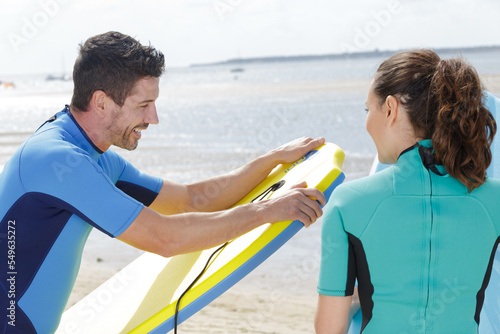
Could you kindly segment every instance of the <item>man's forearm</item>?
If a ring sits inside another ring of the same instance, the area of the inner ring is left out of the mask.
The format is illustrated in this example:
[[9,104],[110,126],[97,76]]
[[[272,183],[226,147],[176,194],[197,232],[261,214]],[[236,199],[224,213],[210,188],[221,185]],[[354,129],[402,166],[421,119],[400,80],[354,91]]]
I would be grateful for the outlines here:
[[189,213],[177,215],[174,220],[172,216],[166,218],[171,221],[168,223],[170,232],[166,243],[172,251],[170,255],[181,254],[211,248],[233,239],[265,223],[265,218],[254,205],[244,205],[228,210],[206,213]]
[[262,224],[291,220],[300,220],[307,228],[322,215],[321,205],[325,205],[325,196],[315,188],[303,188],[304,184],[299,185],[277,197],[253,203],[246,204],[227,210],[212,212],[192,212],[170,215],[162,215],[149,208],[144,207],[135,220],[118,238],[123,241],[128,243],[135,247],[165,256],[169,256],[209,248],[227,241],[245,233]]
[[265,217],[259,213],[258,207],[253,205],[239,206],[230,210],[206,213],[187,213],[169,216],[161,215],[150,209],[144,208],[131,226],[117,238],[137,248],[158,254],[166,257],[206,249],[223,243],[249,231],[264,223]]

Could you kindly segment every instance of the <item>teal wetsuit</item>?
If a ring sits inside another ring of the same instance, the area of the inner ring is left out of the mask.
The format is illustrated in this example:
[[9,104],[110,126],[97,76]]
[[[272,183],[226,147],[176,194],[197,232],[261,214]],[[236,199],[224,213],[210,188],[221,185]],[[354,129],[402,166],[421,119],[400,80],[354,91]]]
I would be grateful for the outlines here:
[[431,141],[425,140],[403,152],[394,166],[372,176],[341,185],[333,193],[325,213],[322,230],[322,254],[318,292],[323,295],[336,296],[351,295],[357,278],[363,318],[363,333],[477,333],[481,310],[493,263],[494,253],[500,240],[500,206],[498,202],[500,191],[500,180],[487,179],[486,183],[471,193],[458,181],[448,175],[442,166],[435,166],[432,162],[430,151]]

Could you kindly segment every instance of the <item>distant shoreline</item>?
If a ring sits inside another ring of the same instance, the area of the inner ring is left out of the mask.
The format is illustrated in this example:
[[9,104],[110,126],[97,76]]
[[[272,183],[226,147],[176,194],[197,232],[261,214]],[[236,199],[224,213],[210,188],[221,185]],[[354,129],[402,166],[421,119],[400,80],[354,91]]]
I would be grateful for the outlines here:
[[[283,56],[258,57],[252,58],[238,58],[217,62],[194,64],[189,65],[189,67],[197,67],[225,65],[241,65],[259,63],[297,62],[298,61],[323,61],[343,59],[354,59],[376,57],[387,57],[401,50],[384,50],[382,51],[377,49],[372,51],[345,53],[339,54],[311,55]],[[473,52],[485,52],[500,51],[500,46],[482,46],[478,47],[466,47],[444,48],[434,48],[432,49],[438,53],[450,53]]]

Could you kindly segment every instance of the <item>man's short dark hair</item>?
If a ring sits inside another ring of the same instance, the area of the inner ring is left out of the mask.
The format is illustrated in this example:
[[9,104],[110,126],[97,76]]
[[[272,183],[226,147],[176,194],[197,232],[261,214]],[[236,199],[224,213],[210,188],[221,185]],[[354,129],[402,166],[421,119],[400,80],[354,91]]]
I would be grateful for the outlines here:
[[79,55],[75,63],[73,73],[74,89],[71,106],[81,111],[86,111],[94,91],[101,90],[111,97],[116,104],[123,106],[126,98],[137,81],[145,77],[160,77],[164,70],[164,55],[152,46],[143,46],[135,38],[114,31],[90,37],[80,48]]

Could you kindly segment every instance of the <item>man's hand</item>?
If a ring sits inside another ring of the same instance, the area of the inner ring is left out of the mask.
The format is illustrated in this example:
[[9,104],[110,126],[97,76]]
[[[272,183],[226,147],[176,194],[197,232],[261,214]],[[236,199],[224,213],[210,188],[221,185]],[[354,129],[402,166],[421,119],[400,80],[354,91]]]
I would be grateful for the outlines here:
[[294,186],[282,196],[255,203],[261,205],[266,212],[265,214],[269,222],[276,222],[292,220],[299,220],[307,227],[314,223],[318,218],[322,216],[322,207],[326,202],[324,194],[315,188],[304,188],[307,186],[305,181]]
[[314,139],[307,137],[302,137],[286,144],[270,152],[274,157],[277,164],[292,163],[294,162],[312,150],[317,148],[325,143],[325,139],[321,137],[316,139]]

